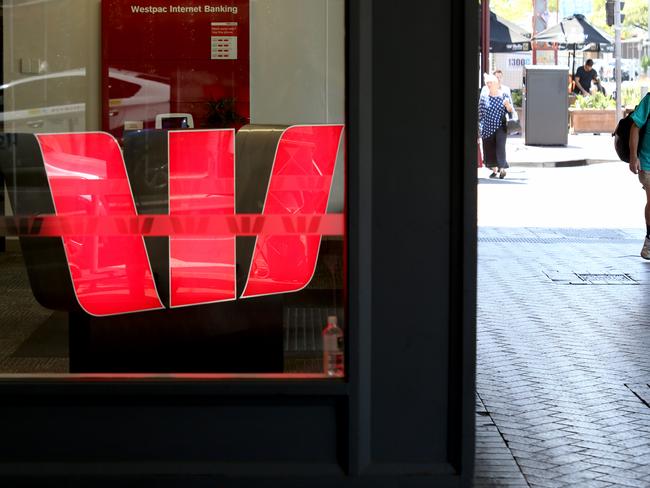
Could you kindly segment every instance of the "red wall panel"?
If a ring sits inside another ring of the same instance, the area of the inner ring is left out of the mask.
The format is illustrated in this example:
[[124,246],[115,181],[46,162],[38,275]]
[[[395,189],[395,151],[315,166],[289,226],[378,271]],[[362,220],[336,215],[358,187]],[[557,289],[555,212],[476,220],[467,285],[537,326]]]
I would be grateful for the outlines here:
[[237,128],[249,121],[249,0],[224,0],[217,3],[201,0],[102,0],[102,128],[121,139],[125,121],[142,122],[144,128],[154,127],[155,114],[169,112],[187,112],[192,114],[196,128],[210,128],[225,127],[209,119],[210,104],[225,99],[234,99],[234,110],[239,117],[224,126]]

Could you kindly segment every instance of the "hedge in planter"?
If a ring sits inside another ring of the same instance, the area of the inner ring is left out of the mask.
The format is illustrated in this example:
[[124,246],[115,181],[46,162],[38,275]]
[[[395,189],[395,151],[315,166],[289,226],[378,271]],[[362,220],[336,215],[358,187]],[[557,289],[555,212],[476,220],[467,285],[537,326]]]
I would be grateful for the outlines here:
[[569,109],[570,119],[570,125],[573,133],[590,133],[613,132],[616,125],[615,101],[599,92],[589,96],[577,95],[574,107]]

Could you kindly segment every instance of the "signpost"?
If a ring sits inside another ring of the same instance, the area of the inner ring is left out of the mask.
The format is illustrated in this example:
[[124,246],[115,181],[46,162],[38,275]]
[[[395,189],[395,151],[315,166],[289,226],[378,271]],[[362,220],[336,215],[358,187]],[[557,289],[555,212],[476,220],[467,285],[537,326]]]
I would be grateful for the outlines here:
[[482,80],[483,73],[489,73],[490,32],[490,9],[489,0],[482,0],[481,19],[482,26],[481,47],[481,82]]

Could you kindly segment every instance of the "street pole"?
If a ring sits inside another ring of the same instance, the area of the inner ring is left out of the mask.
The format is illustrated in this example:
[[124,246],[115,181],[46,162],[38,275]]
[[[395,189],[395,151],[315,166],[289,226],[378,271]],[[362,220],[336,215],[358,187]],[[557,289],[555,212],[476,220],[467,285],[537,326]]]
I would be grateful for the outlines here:
[[484,73],[489,73],[490,32],[490,11],[489,0],[481,0],[481,26],[482,30],[481,49],[481,81]]
[[616,82],[616,119],[617,121],[622,118],[621,102],[621,33],[620,10],[620,0],[615,0],[614,7],[615,38],[615,66],[616,74],[615,78]]
[[[558,65],[558,43],[553,43],[554,53],[554,59],[555,65]],[[559,0],[556,0],[556,24],[560,23],[559,22]]]
[[[532,0],[533,7],[532,28],[532,37],[534,38],[537,34],[537,30],[536,28],[537,24],[536,19],[537,11],[536,9],[537,5],[536,0]],[[532,42],[532,64],[535,65],[537,64],[537,56],[536,42]]]
[[[533,19],[533,37],[547,28],[548,4],[548,0],[533,0],[533,8],[534,12]],[[537,64],[538,60],[538,53],[539,51],[537,43],[533,43],[533,64]]]

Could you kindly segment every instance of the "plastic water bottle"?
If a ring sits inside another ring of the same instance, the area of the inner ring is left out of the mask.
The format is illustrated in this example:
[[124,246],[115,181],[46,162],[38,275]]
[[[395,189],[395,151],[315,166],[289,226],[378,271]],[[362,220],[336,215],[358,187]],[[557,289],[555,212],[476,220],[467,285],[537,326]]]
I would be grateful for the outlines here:
[[325,374],[332,377],[342,377],[344,374],[344,337],[342,329],[337,326],[337,316],[329,316],[327,320],[327,325],[322,334],[323,342],[323,366]]

